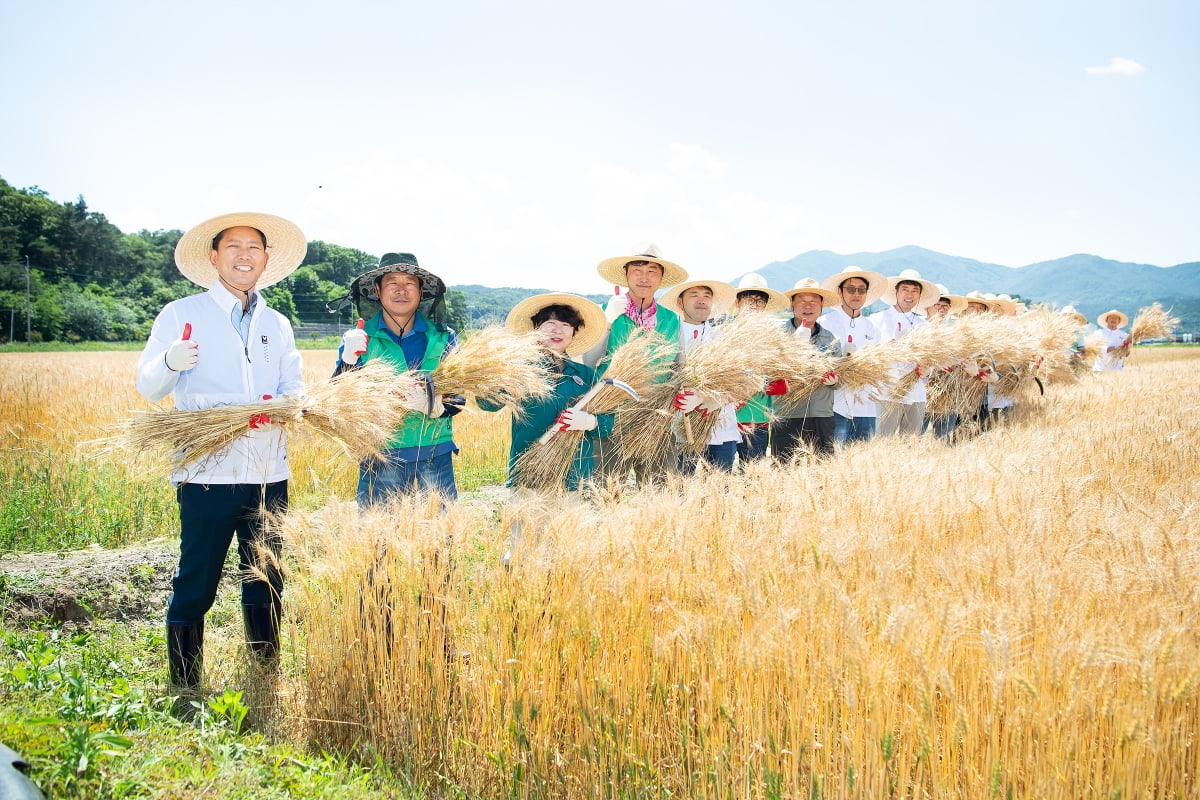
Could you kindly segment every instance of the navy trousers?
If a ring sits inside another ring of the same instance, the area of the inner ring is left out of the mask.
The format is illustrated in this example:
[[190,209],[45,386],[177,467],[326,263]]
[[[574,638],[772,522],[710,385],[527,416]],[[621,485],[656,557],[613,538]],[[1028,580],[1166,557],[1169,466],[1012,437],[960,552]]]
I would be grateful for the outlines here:
[[[243,604],[258,606],[279,602],[283,586],[282,575],[278,565],[280,546],[279,537],[265,526],[266,514],[286,512],[288,500],[287,480],[269,484],[183,484],[177,488],[181,528],[180,561],[172,582],[173,592],[168,605],[167,620],[170,624],[201,620],[214,603],[227,552],[235,534],[238,542],[239,566],[243,574],[241,592]],[[265,546],[275,558],[263,558],[259,550]]]

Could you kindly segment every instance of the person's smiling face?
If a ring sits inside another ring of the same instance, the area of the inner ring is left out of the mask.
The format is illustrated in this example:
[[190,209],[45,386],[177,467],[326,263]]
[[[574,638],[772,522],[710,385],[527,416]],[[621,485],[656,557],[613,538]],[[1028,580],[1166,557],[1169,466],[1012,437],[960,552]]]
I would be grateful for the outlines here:
[[223,282],[228,286],[244,292],[252,290],[265,270],[269,257],[262,235],[258,230],[250,227],[239,226],[224,230],[220,236],[215,249],[211,249],[209,254],[210,262]]

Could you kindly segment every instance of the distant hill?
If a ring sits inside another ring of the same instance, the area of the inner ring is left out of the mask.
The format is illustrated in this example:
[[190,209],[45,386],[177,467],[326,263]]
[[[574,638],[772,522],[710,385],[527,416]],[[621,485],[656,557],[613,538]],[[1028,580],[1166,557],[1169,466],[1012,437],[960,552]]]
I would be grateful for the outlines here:
[[[1133,317],[1139,309],[1157,301],[1181,319],[1181,330],[1200,331],[1200,261],[1168,267],[1113,261],[1085,253],[1015,268],[939,253],[912,245],[882,252],[844,255],[824,250],[808,251],[789,260],[771,263],[758,270],[773,288],[787,291],[801,278],[810,277],[820,280],[848,266],[858,266],[892,276],[904,269],[915,269],[925,278],[944,285],[958,295],[975,290],[1019,296],[1028,303],[1072,304],[1091,320],[1110,308],[1118,308]],[[741,274],[731,280],[736,284]]]
[[[519,302],[534,295],[555,291],[550,289],[535,289],[511,287],[489,287],[472,284],[470,285],[456,285],[448,288],[460,291],[466,296],[468,307],[468,314],[473,327],[481,327],[494,324],[502,324],[509,311]],[[602,304],[608,300],[606,295],[584,295],[595,302]]]

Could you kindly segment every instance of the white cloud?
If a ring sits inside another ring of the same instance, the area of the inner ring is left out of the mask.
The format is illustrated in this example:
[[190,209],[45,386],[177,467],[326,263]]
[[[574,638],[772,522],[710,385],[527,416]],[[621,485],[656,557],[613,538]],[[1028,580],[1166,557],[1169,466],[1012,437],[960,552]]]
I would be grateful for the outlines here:
[[1091,66],[1084,68],[1087,73],[1093,75],[1117,75],[1129,77],[1138,75],[1145,71],[1145,67],[1131,59],[1115,57],[1110,59],[1109,64],[1102,66]]

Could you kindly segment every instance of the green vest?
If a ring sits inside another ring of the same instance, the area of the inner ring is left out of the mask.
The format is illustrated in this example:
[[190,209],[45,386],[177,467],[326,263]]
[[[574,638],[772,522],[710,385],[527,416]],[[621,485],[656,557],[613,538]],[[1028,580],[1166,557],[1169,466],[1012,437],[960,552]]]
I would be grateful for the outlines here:
[[[422,413],[412,412],[405,416],[404,421],[389,441],[388,449],[398,449],[408,447],[429,446],[452,441],[452,418],[446,417],[432,419]],[[363,363],[376,359],[383,359],[394,365],[399,372],[409,369],[402,349],[383,328],[382,315],[378,314],[363,327],[368,336],[367,351]],[[430,372],[438,366],[446,349],[449,337],[446,331],[438,328],[427,318],[418,312],[426,327],[427,346],[420,366],[421,371]]]
[[[656,312],[655,333],[663,337],[668,345],[663,357],[658,360],[671,366],[677,361],[680,332],[680,321],[678,315],[660,304]],[[597,378],[602,377],[608,366],[609,357],[640,327],[628,315],[622,314],[611,325],[605,358],[597,366]]]

